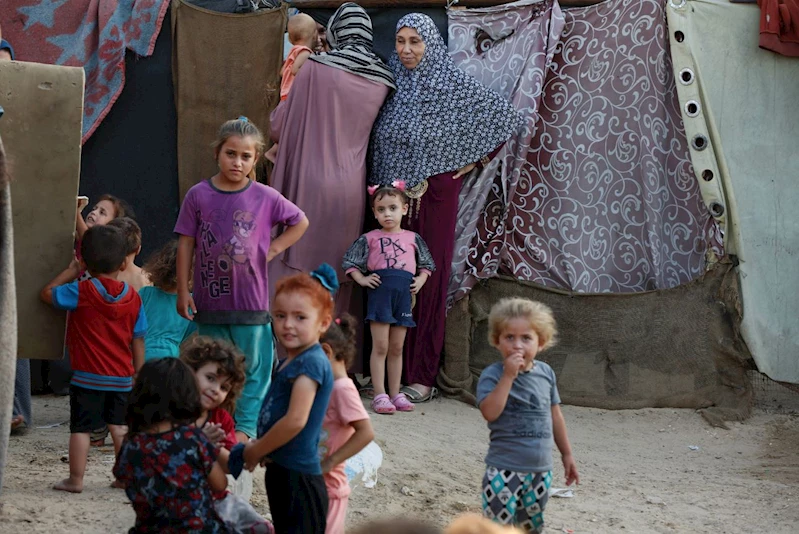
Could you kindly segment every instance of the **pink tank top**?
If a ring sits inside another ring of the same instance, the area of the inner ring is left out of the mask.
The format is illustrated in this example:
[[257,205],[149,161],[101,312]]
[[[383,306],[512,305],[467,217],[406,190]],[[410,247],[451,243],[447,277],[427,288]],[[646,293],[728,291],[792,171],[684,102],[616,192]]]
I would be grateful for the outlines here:
[[294,81],[296,75],[291,72],[295,61],[297,57],[301,52],[306,51],[310,53],[313,53],[311,49],[302,45],[295,45],[292,48],[282,68],[281,73],[282,77],[280,91],[280,101],[286,100]]

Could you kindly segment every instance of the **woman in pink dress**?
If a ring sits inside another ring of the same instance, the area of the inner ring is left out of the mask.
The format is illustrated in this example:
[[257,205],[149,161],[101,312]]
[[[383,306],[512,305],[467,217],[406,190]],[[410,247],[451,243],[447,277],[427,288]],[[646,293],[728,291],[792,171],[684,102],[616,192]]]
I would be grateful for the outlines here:
[[272,115],[272,139],[280,144],[270,185],[308,214],[311,225],[301,240],[270,263],[269,276],[272,294],[279,278],[302,271],[309,272],[322,263],[337,264],[339,280],[343,281],[336,298],[336,316],[350,308],[353,283],[340,268],[341,260],[349,246],[362,232],[366,200],[366,156],[371,128],[385,99],[395,87],[393,74],[372,50],[372,21],[361,7],[352,2],[341,6],[330,19],[326,32],[331,52],[312,56],[298,73],[288,98]]

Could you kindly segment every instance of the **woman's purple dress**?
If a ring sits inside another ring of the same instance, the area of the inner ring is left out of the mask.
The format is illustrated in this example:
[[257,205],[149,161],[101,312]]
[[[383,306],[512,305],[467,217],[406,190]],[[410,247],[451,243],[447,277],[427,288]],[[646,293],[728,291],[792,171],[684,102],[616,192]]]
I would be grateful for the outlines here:
[[300,241],[271,261],[269,268],[270,295],[274,295],[275,284],[281,278],[301,271],[309,272],[325,261],[336,268],[341,284],[336,300],[336,314],[360,308],[360,302],[352,302],[353,282],[343,274],[341,262],[346,250],[362,233],[366,201],[366,154],[372,126],[389,91],[389,87],[343,70],[308,60],[303,66],[297,76],[287,100],[276,109],[272,117],[272,139],[279,142],[277,158],[270,185],[303,210],[310,221],[310,227]]

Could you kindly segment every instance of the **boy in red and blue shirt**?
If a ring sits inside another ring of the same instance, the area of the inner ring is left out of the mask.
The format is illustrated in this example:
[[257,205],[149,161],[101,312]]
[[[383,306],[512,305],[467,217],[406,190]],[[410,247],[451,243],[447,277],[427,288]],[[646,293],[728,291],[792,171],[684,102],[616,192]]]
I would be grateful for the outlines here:
[[[126,267],[127,250],[125,236],[120,229],[110,226],[96,226],[87,230],[81,244],[82,261],[74,260],[68,269],[60,274],[43,289],[40,296],[42,300],[58,309],[69,311],[66,344],[74,372],[70,383],[70,435],[69,454],[70,476],[55,485],[53,489],[81,493],[90,442],[90,432],[107,424],[113,439],[115,451],[119,451],[125,432],[125,419],[128,394],[132,388],[134,375],[144,362],[144,339],[147,323],[139,295],[131,286],[118,280],[120,274]],[[83,281],[75,280],[84,267],[93,277]]]

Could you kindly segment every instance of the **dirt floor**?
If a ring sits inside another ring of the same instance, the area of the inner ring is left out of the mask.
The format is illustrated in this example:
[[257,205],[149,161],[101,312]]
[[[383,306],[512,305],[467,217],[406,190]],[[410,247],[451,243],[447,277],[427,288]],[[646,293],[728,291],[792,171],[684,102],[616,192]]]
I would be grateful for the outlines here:
[[[724,533],[799,533],[799,416],[778,414],[758,409],[748,421],[730,424],[730,430],[711,428],[695,411],[664,409],[612,411],[565,406],[564,411],[582,481],[572,498],[551,498],[545,514],[549,532]],[[480,510],[480,489],[487,438],[486,427],[477,409],[453,400],[438,400],[418,407],[415,413],[372,417],[384,458],[376,488],[356,487],[350,501],[349,526],[375,518],[400,515],[423,518],[441,526],[462,512]],[[0,517],[0,533],[122,533],[133,524],[134,516],[122,491],[110,488],[113,450],[109,447],[92,450],[83,494],[73,495],[51,490],[49,486],[66,475],[68,398],[34,397],[35,428],[25,436],[11,438]],[[261,471],[257,471],[253,502],[259,510],[267,511]],[[553,487],[563,487],[563,475],[557,458]]]

